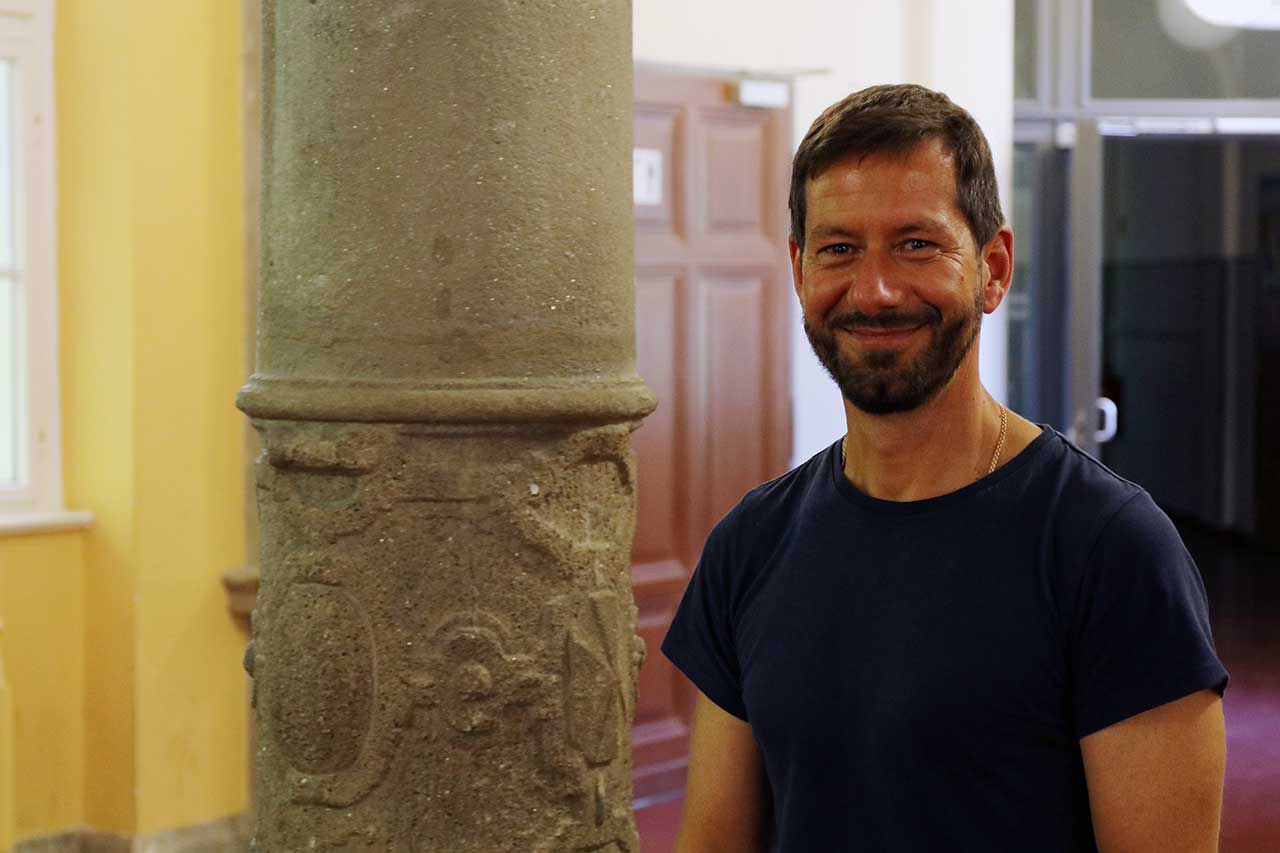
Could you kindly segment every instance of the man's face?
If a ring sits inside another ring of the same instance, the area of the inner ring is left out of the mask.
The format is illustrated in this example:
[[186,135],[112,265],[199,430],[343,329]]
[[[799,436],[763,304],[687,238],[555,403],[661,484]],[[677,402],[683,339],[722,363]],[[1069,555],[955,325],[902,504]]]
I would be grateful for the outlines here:
[[875,154],[838,161],[808,184],[804,250],[791,244],[793,275],[802,309],[805,329],[814,351],[850,403],[870,415],[915,410],[948,383],[974,347],[983,314],[997,305],[986,294],[989,273],[957,204],[954,168],[942,142],[929,139],[904,154]]

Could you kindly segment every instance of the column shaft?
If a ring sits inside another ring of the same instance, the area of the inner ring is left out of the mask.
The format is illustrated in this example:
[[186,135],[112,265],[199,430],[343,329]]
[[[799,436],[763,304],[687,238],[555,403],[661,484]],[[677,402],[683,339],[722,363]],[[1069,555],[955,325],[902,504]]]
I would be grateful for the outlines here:
[[256,472],[261,527],[261,582],[250,654],[258,726],[256,844],[262,850],[546,851],[638,849],[630,808],[630,726],[641,657],[628,575],[636,474],[628,434],[654,403],[635,373],[630,170],[630,4],[581,0],[437,0],[422,2],[265,0],[263,258],[258,317],[258,369],[238,400],[264,440]]

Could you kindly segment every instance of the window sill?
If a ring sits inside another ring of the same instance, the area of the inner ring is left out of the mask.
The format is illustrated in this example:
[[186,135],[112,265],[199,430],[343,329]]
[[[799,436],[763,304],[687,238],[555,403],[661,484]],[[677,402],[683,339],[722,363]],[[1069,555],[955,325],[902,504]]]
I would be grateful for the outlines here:
[[7,514],[0,511],[0,537],[86,529],[92,524],[94,517],[92,512],[81,510],[63,510],[59,511],[17,513]]

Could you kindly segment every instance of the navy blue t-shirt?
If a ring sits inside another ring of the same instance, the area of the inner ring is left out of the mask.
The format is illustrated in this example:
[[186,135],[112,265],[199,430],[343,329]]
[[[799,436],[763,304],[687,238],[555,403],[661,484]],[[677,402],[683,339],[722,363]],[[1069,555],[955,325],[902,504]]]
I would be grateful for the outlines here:
[[1202,689],[1224,692],[1228,677],[1212,642],[1203,583],[1175,528],[1142,488],[1118,476],[1048,427],[1027,448],[997,471],[954,493],[916,502],[890,502],[863,495],[841,474],[839,441],[790,473],[754,489],[713,529],[662,649],[710,700],[751,725],[772,788],[777,851],[1096,850],[1078,740],[1094,731]]

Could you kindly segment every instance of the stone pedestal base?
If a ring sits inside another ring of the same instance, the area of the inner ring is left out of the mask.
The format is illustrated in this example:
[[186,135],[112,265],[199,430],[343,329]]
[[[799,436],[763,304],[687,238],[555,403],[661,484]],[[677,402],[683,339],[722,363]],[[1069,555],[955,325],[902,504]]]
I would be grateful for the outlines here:
[[629,550],[634,521],[634,467],[627,424],[573,430],[549,427],[312,423],[258,420],[265,448],[257,472],[263,535],[262,576],[250,655],[259,725],[257,838],[258,850],[497,851],[634,851],[639,849],[630,812],[629,724],[634,712],[636,676],[643,655],[630,591]]

